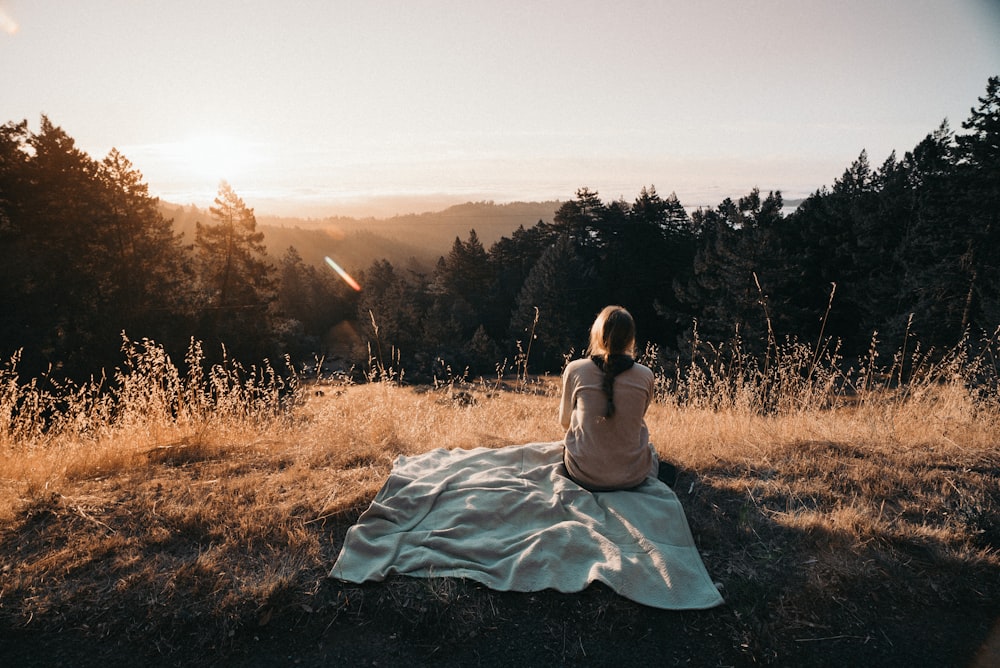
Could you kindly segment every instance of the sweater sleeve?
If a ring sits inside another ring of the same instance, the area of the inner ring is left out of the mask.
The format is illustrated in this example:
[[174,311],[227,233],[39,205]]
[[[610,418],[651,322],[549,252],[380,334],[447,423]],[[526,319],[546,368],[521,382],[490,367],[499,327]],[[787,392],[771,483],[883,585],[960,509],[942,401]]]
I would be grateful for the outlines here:
[[571,422],[571,415],[574,407],[573,404],[574,385],[571,381],[571,374],[568,367],[562,378],[562,392],[560,404],[559,415],[560,424],[564,429],[568,429]]

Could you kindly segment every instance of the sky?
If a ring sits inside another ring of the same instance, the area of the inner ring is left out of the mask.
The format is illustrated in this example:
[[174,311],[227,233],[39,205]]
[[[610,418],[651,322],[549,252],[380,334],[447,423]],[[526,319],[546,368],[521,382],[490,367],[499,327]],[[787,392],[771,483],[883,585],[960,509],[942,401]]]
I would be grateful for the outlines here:
[[0,0],[0,122],[27,120],[36,132],[43,113],[97,160],[115,146],[142,172],[152,194],[174,203],[207,206],[224,178],[258,215],[393,215],[469,201],[569,200],[581,186],[596,190],[604,200],[634,200],[643,186],[654,186],[662,196],[674,191],[685,206],[712,206],[757,187],[794,199],[831,185],[864,149],[873,165],[909,150],[947,119],[958,132],[992,76],[1000,75],[1000,0],[537,0],[530,2],[471,0],[169,0]]

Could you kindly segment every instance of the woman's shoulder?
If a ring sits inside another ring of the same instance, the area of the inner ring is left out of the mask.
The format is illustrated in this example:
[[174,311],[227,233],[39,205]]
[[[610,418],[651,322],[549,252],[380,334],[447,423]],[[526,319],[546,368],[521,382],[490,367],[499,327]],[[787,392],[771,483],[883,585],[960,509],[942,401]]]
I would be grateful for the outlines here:
[[583,357],[569,362],[565,368],[564,374],[578,372],[583,368],[592,367],[596,368],[596,366],[589,357]]
[[630,371],[645,378],[650,380],[654,378],[654,372],[648,367],[637,362],[631,367]]

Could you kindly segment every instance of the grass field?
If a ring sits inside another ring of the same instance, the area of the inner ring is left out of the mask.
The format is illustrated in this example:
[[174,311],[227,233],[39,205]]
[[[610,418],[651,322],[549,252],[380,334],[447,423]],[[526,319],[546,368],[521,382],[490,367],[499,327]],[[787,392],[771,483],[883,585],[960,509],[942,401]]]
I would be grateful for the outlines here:
[[[797,346],[773,347],[760,361],[719,349],[672,376],[661,372],[658,397],[646,418],[659,453],[682,470],[675,487],[708,570],[721,587],[727,605],[700,612],[664,612],[634,604],[596,584],[580,594],[495,592],[461,580],[394,578],[382,584],[350,585],[326,578],[348,528],[373,498],[399,454],[558,440],[557,379],[525,377],[451,381],[435,387],[402,387],[383,374],[373,382],[289,381],[273,371],[228,365],[185,376],[153,343],[128,343],[118,379],[46,390],[17,378],[15,359],[0,380],[0,665],[207,665],[225,663],[244,665],[619,665],[633,661],[664,665],[997,665],[1000,639],[1000,402],[993,346],[955,351],[940,358],[898,356],[883,369],[871,358],[848,369]],[[188,361],[201,359],[194,345]]]

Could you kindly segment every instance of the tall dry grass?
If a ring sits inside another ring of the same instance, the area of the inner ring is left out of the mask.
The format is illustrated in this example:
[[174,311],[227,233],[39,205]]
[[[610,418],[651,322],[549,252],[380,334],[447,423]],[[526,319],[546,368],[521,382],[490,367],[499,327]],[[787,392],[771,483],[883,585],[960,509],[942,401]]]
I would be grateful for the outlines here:
[[[22,381],[17,372],[17,354],[0,371],[0,485],[30,495],[64,482],[125,472],[172,452],[199,457],[240,450],[257,441],[272,439],[290,423],[293,406],[300,401],[295,374],[277,372],[270,364],[246,368],[233,360],[206,366],[200,342],[192,341],[182,367],[174,363],[161,346],[150,340],[135,342],[123,339],[123,364],[112,374],[80,384],[49,379]],[[7,516],[11,508],[8,494],[0,506],[0,517]]]
[[[358,384],[334,378],[299,379],[288,368],[244,368],[233,361],[206,367],[199,344],[193,342],[182,365],[177,365],[152,341],[124,341],[124,364],[111,376],[80,385],[47,386],[18,378],[15,357],[0,374],[0,573],[0,602],[0,613],[15,624],[55,627],[85,619],[95,634],[147,637],[167,654],[191,634],[206,646],[289,605],[311,610],[345,531],[381,487],[395,458],[439,448],[494,447],[562,438],[557,419],[558,378],[529,378],[525,359],[518,362],[516,377],[470,380],[460,374],[423,388],[402,385],[403,371],[372,360],[367,381]],[[902,350],[883,366],[875,353],[848,365],[833,348],[770,340],[764,356],[747,355],[738,339],[724,346],[699,346],[692,362],[670,375],[655,349],[642,358],[657,371],[657,395],[646,419],[661,457],[681,465],[678,489],[708,566],[737,612],[737,644],[765,657],[782,643],[777,629],[809,629],[821,623],[809,601],[832,595],[846,601],[862,585],[878,589],[888,572],[908,573],[914,562],[945,574],[937,586],[954,586],[963,602],[997,589],[975,581],[976,574],[998,571],[1000,412],[995,336],[942,354]],[[795,554],[795,591],[784,590],[790,554]],[[847,624],[866,623],[854,609]],[[973,572],[971,585],[959,576]]]
[[[79,480],[134,471],[161,462],[278,456],[310,468],[352,469],[362,462],[385,470],[396,456],[441,448],[489,447],[562,438],[554,416],[558,379],[529,381],[519,362],[516,380],[452,378],[431,388],[401,386],[404,372],[370,360],[369,382],[357,385],[323,378],[302,384],[287,364],[279,371],[268,364],[247,369],[232,361],[206,367],[200,344],[192,342],[183,365],[176,365],[155,342],[123,340],[124,363],[111,376],[80,384],[47,385],[18,378],[16,355],[0,372],[0,517],[11,518],[19,500]],[[878,364],[874,342],[868,358],[846,367],[836,351],[792,342],[771,342],[763,359],[746,354],[738,337],[725,346],[693,345],[702,352],[668,378],[657,350],[648,348],[642,360],[657,370],[657,398],[646,419],[662,456],[694,469],[720,462],[761,461],[799,443],[834,442],[870,450],[934,452],[937,458],[993,456],[1000,417],[995,335],[972,346],[967,342],[939,357],[915,349],[906,359],[898,352],[887,369]]]

